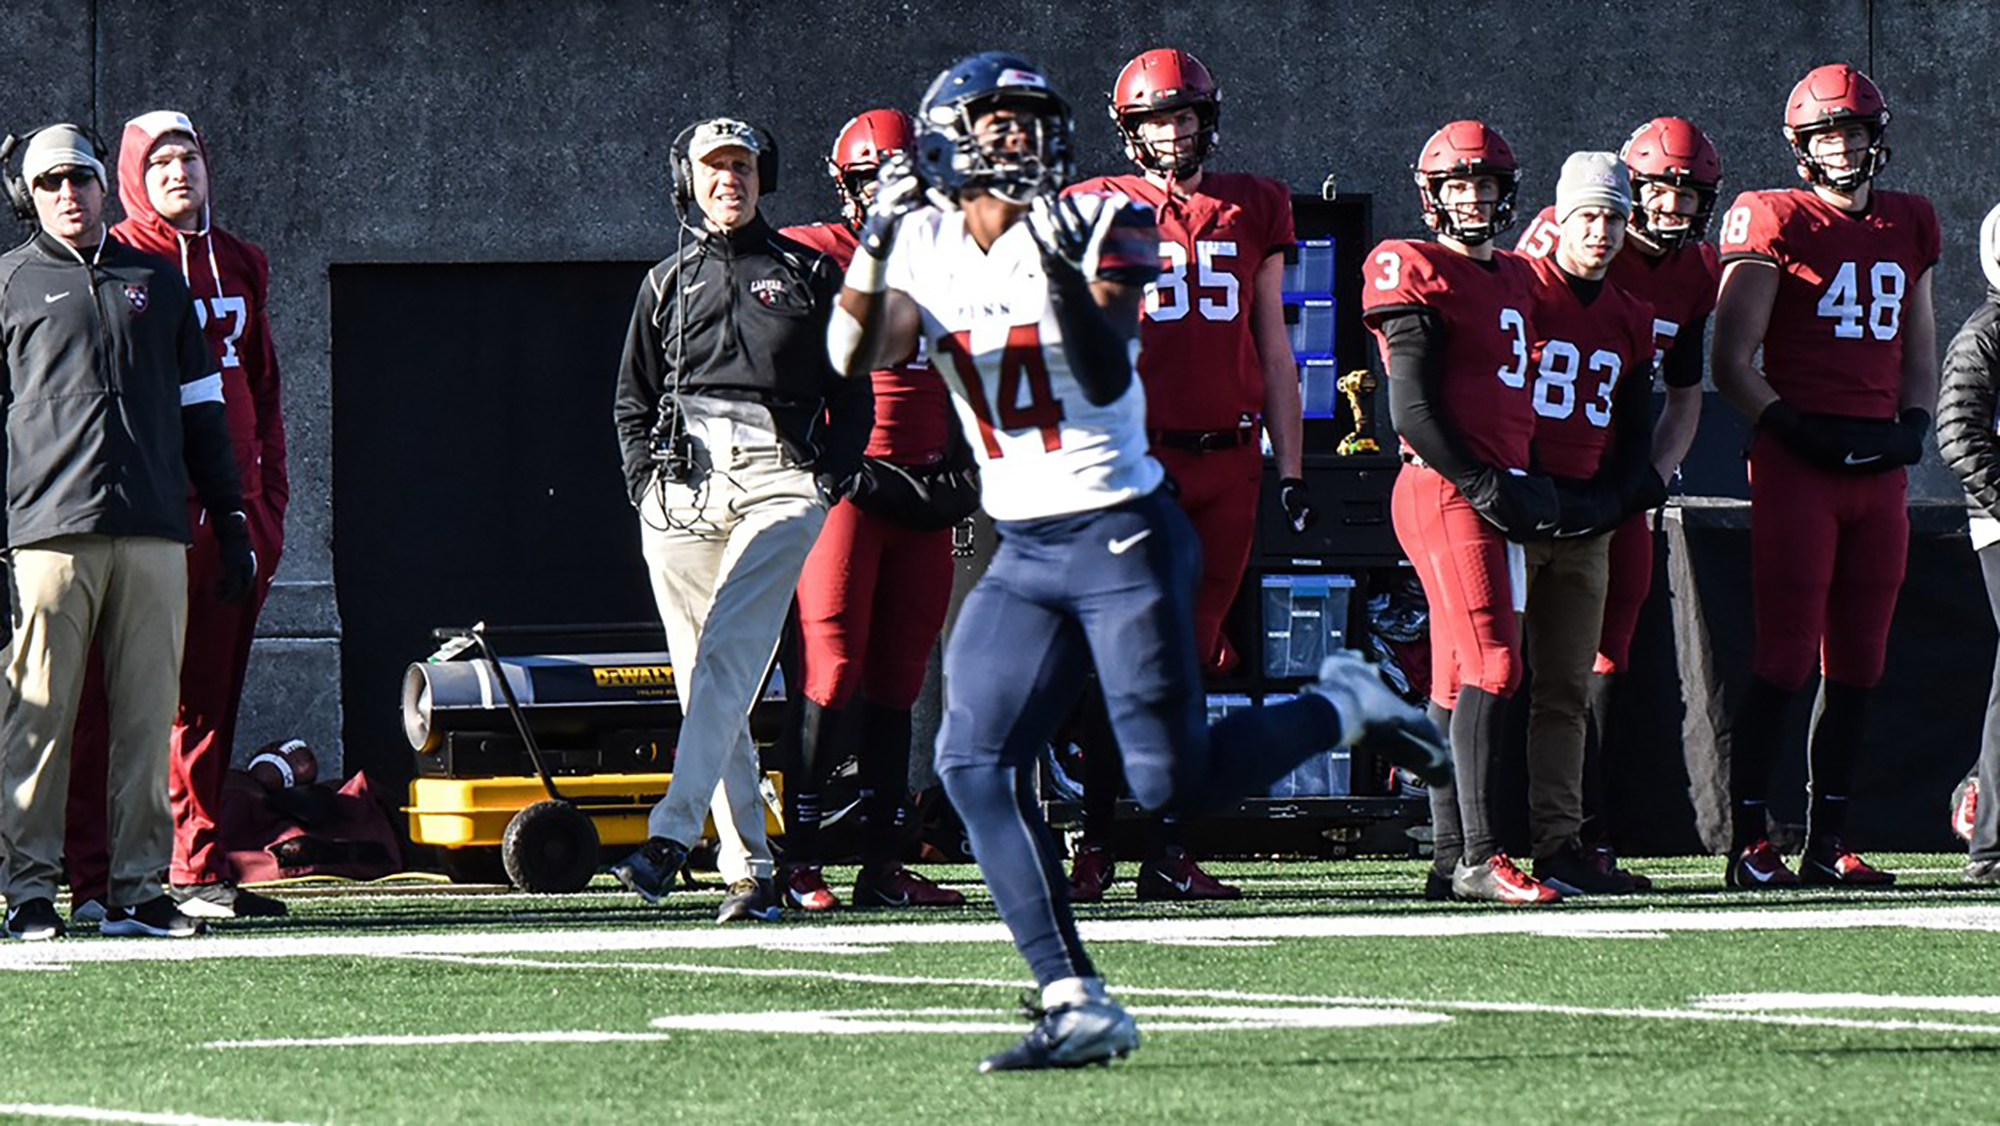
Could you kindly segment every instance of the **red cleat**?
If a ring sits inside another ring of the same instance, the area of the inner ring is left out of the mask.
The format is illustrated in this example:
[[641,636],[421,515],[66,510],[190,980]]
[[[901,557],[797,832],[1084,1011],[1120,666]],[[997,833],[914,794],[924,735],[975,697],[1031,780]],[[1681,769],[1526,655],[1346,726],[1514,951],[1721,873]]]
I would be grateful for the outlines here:
[[1501,853],[1478,865],[1467,865],[1461,862],[1454,871],[1452,883],[1454,897],[1458,899],[1488,901],[1514,905],[1536,905],[1560,902],[1562,895],[1556,890],[1523,873],[1507,855]]
[[801,865],[789,866],[784,883],[784,898],[788,905],[807,912],[827,911],[840,906],[840,902],[825,882],[821,868],[817,865]]
[[1102,900],[1107,889],[1113,884],[1115,876],[1115,860],[1109,849],[1087,843],[1079,845],[1073,856],[1069,885],[1069,894],[1072,902],[1094,903]]
[[1799,883],[1813,886],[1886,887],[1896,882],[1894,874],[1876,869],[1859,856],[1845,847],[1838,838],[1829,838],[1817,846],[1809,846],[1800,862]]
[[1170,847],[1162,858],[1142,865],[1137,882],[1137,897],[1142,900],[1217,900],[1242,898],[1240,888],[1221,882],[1203,870],[1192,856],[1183,849]]
[[1958,784],[1952,797],[1950,826],[1953,834],[1961,840],[1969,843],[1972,836],[1979,793],[1979,788],[1976,776],[1969,776]]
[[865,870],[857,874],[852,901],[858,907],[933,907],[956,906],[964,904],[965,898],[961,892],[941,886],[901,865],[897,864],[878,873]]
[[1725,873],[1725,887],[1746,890],[1798,886],[1801,880],[1786,865],[1781,854],[1768,839],[1760,839],[1745,848],[1730,861]]

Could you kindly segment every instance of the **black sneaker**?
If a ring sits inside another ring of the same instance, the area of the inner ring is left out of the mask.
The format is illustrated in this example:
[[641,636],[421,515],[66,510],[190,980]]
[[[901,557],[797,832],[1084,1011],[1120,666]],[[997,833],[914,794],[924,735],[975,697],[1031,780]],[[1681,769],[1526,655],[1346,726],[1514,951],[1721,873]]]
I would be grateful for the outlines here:
[[100,933],[106,936],[180,938],[191,937],[202,933],[202,923],[182,913],[169,895],[161,894],[134,907],[111,907],[100,927]]
[[2000,884],[2000,860],[1989,859],[1985,860],[1969,860],[1963,868],[1963,877],[1966,882],[1982,884]]
[[1431,869],[1426,874],[1423,892],[1423,898],[1428,901],[1451,901],[1454,897],[1452,878],[1450,874]]
[[686,847],[664,838],[651,837],[639,849],[611,867],[610,872],[622,884],[650,904],[656,904],[667,895],[675,878],[685,862]]
[[55,909],[53,899],[38,897],[25,900],[9,909],[4,918],[4,930],[7,937],[25,941],[43,941],[63,937],[67,931]]
[[1549,857],[1537,859],[1534,863],[1534,876],[1536,880],[1555,889],[1565,895],[1605,895],[1630,893],[1635,889],[1630,879],[1614,869],[1608,872],[1594,862],[1593,858],[1572,842]]
[[778,922],[781,916],[781,907],[772,881],[767,879],[752,879],[746,878],[732,882],[717,914],[717,923],[725,923],[747,919],[765,922]]
[[226,881],[191,885],[176,885],[170,888],[170,893],[182,913],[192,918],[236,918],[285,916],[288,912],[287,905],[282,901],[247,890]]
[[1140,1045],[1139,1033],[1132,1017],[1113,1000],[1106,998],[1044,1010],[1036,1000],[1025,1001],[1022,1007],[1035,1024],[1017,1045],[985,1057],[977,1068],[982,1072],[1075,1068],[1124,1058]]

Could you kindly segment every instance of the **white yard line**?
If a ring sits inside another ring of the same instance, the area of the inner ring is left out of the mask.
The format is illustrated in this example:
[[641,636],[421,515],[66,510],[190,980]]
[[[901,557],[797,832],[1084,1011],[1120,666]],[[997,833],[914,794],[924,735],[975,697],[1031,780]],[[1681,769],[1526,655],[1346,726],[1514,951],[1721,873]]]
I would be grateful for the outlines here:
[[148,1112],[75,1105],[28,1103],[0,1103],[0,1117],[131,1124],[138,1126],[303,1126],[296,1123],[275,1123],[166,1112]]
[[[443,930],[397,934],[213,937],[184,940],[136,939],[71,939],[49,942],[0,944],[0,971],[104,963],[315,957],[396,957],[429,954],[601,953],[623,951],[895,946],[907,944],[1008,943],[1008,935],[998,921],[789,925],[778,927],[492,931]],[[1809,931],[1892,928],[2000,933],[2000,902],[1877,907],[1703,908],[1612,910],[1531,909],[1292,917],[1089,920],[1079,925],[1082,935],[1091,942],[1253,941],[1266,939],[1441,938],[1511,934],[1553,937],[1760,931]]]

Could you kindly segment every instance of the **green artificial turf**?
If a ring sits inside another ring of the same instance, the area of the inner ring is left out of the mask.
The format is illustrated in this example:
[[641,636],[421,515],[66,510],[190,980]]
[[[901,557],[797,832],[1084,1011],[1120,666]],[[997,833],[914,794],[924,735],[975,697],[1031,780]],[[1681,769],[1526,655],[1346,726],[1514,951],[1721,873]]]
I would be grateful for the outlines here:
[[[1686,1121],[1700,1119],[1879,1121],[1988,1118],[2000,1072],[2000,892],[1961,886],[1955,857],[1876,856],[1905,875],[1892,893],[1800,892],[1750,898],[1721,892],[1714,859],[1644,863],[1661,890],[1644,897],[1571,903],[1537,913],[1570,933],[1441,934],[1461,923],[1519,925],[1522,911],[1422,902],[1419,865],[1378,861],[1215,865],[1247,891],[1235,904],[1135,903],[1127,881],[1081,919],[1110,927],[1091,947],[1116,996],[1139,1012],[1145,1043],[1129,1061],[1079,1072],[981,1077],[972,1064],[1017,1033],[920,1030],[849,1035],[673,1028],[663,1038],[600,1042],[208,1047],[219,1041],[557,1032],[657,1035],[654,1018],[776,1012],[966,1010],[916,1020],[1007,1021],[1027,974],[998,932],[967,941],[886,941],[874,924],[994,923],[971,868],[930,870],[976,896],[964,910],[839,913],[746,930],[714,927],[715,889],[681,893],[653,909],[605,886],[564,897],[410,891],[291,892],[291,919],[222,924],[203,940],[136,943],[146,961],[94,961],[135,947],[89,936],[34,948],[36,958],[76,957],[66,968],[22,969],[23,945],[0,946],[0,1105],[62,1105],[245,1121],[339,1123],[745,1121],[1002,1122]],[[1450,1018],[1409,1026],[1182,1029],[1150,1007],[1333,1008],[1344,998]],[[1923,1001],[1779,1012],[1799,1024],[1689,1018],[1703,996],[1780,992],[1995,998],[1988,1006]],[[1281,936],[1273,929],[1432,928],[1424,934]],[[312,948],[373,936],[398,950],[328,952]],[[1829,920],[1841,926],[1775,927],[1766,909]],[[1885,909],[1932,926],[1863,925]],[[463,948],[442,961],[411,948],[435,940]],[[719,938],[758,944],[711,950],[670,945]],[[564,941],[589,934],[576,949],[499,949]],[[1941,1021],[1938,1030],[1880,1027],[1883,1021]],[[1165,922],[1137,941],[1120,924]],[[1241,944],[1183,946],[1163,939],[1230,940]],[[165,962],[168,950],[210,956]]]

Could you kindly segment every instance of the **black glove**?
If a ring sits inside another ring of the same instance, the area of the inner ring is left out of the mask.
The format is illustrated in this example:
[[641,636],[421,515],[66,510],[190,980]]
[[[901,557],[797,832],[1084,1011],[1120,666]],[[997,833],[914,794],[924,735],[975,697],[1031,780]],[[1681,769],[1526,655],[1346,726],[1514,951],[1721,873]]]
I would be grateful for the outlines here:
[[1102,241],[1099,228],[1107,229],[1117,209],[1106,205],[1099,208],[1095,221],[1086,216],[1077,196],[1041,195],[1032,200],[1028,214],[1029,229],[1040,250],[1045,267],[1053,273],[1065,273],[1089,278],[1095,271],[1095,254]]
[[1312,503],[1308,487],[1304,479],[1294,477],[1280,479],[1279,500],[1293,534],[1300,535],[1307,531],[1317,522],[1318,514]]
[[[1908,428],[1915,440],[1913,450],[1902,433],[1905,424],[1899,422],[1799,412],[1777,399],[1760,414],[1758,425],[1770,431],[1803,460],[1817,467],[1848,474],[1875,474],[1915,462],[1921,458],[1921,436],[1929,421],[1928,414],[1914,408],[1923,421]],[[1912,460],[1898,460],[1907,454]]]
[[1455,484],[1479,515],[1509,539],[1518,542],[1551,538],[1561,523],[1561,507],[1553,480],[1545,475],[1517,475],[1487,465]]
[[878,260],[886,261],[901,219],[924,203],[926,197],[910,154],[898,152],[882,162],[877,173],[877,189],[869,204],[858,237],[861,247]]
[[1924,435],[1929,432],[1932,422],[1930,413],[1918,407],[1910,407],[1902,412],[1890,434],[1886,451],[1889,458],[1899,465],[1915,465],[1922,460]]
[[852,472],[819,471],[814,474],[815,488],[819,498],[826,507],[831,508],[841,500],[851,495],[855,486],[857,474]]
[[1560,514],[1555,538],[1580,538],[1599,534],[1614,529],[1626,513],[1619,497],[1610,487],[1583,481],[1579,482],[1559,482],[1555,484]]
[[254,586],[257,573],[257,562],[247,528],[247,516],[241,511],[233,511],[215,518],[213,530],[221,563],[221,576],[217,586],[217,596],[224,602],[239,601],[249,596]]
[[1627,514],[1652,510],[1664,504],[1669,496],[1669,486],[1654,467],[1648,466],[1641,476],[1641,480],[1631,494],[1625,499],[1624,510]]

